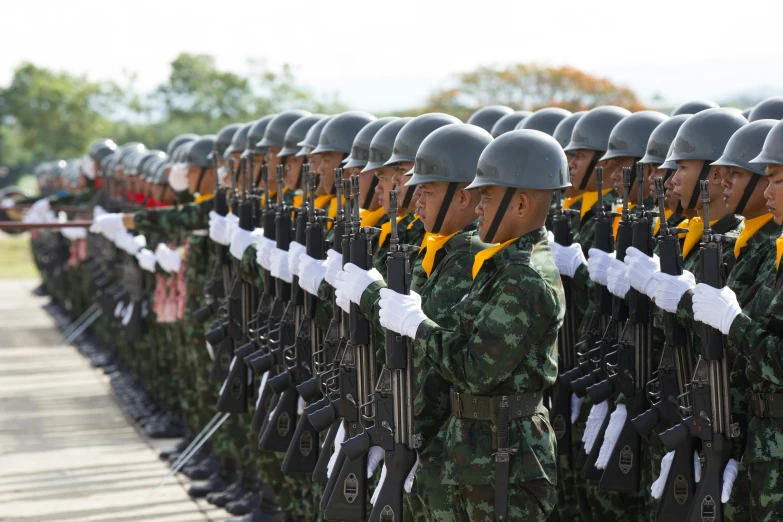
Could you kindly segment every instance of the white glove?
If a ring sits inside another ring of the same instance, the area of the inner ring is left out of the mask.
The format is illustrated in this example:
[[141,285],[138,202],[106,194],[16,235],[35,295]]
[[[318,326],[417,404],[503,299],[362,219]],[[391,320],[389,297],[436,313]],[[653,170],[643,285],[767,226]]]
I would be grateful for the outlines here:
[[370,500],[372,506],[374,505],[382,489],[387,473],[387,469],[384,463],[378,484],[376,487]]
[[80,227],[66,227],[61,229],[61,234],[65,237],[71,240],[84,239],[87,235],[87,229]]
[[102,214],[95,218],[90,228],[90,232],[95,233],[100,233],[107,237],[109,237],[119,231],[124,231],[125,229],[123,222],[123,215],[119,213]]
[[659,272],[654,274],[655,286],[655,303],[664,310],[671,313],[675,313],[679,302],[685,292],[692,289],[696,286],[695,279],[692,273],[686,270],[679,276],[670,275]]
[[233,230],[231,238],[229,250],[233,257],[239,260],[241,260],[246,249],[251,245],[255,243],[255,239],[252,235],[251,232],[238,227]]
[[335,291],[335,302],[341,309],[347,313],[350,313],[350,306],[351,302],[346,295],[344,289],[338,287]]
[[617,404],[614,412],[611,414],[609,423],[605,432],[603,443],[600,449],[599,456],[594,466],[598,469],[605,469],[613,452],[620,434],[627,418],[627,410],[625,404]]
[[721,501],[725,504],[729,501],[732,489],[738,473],[738,462],[733,458],[729,460],[723,473],[723,480]]
[[276,248],[271,253],[270,272],[272,276],[288,283],[293,282],[293,275],[290,273],[288,260],[289,252]]
[[574,243],[568,247],[564,247],[551,240],[549,244],[556,265],[562,276],[573,277],[579,266],[587,263],[581,247],[578,243]]
[[230,243],[227,231],[226,218],[213,211],[210,211],[209,216],[209,237],[218,244],[226,246]]
[[47,212],[51,210],[50,201],[46,198],[42,198],[33,203],[30,208],[30,211],[37,213],[43,213]]
[[106,236],[114,243],[116,247],[124,251],[128,252],[128,242],[132,241],[132,234],[123,230],[115,232],[112,236]]
[[367,478],[371,478],[379,464],[383,459],[385,451],[379,446],[371,446],[368,453],[366,473],[367,471]]
[[607,275],[607,287],[610,293],[623,299],[631,288],[626,278],[626,270],[627,268],[624,262],[616,259],[611,259],[609,269]]
[[3,198],[0,202],[0,208],[5,209],[7,209],[14,208],[16,203],[13,199],[9,198]]
[[591,408],[583,435],[582,440],[584,443],[584,449],[588,454],[592,449],[601,427],[608,412],[608,404],[606,400],[598,404],[594,404]]
[[663,493],[675,452],[671,451],[666,453],[661,462],[661,467],[660,472],[657,478],[651,486],[651,496],[657,500],[660,499]]
[[364,270],[352,263],[347,263],[343,269],[337,276],[337,287],[342,290],[346,298],[355,303],[359,304],[363,293],[372,282],[384,280],[382,276],[375,268],[369,270]]
[[96,205],[93,209],[93,220],[94,220],[99,216],[106,214],[107,214],[107,212],[102,206],[98,205]]
[[324,261],[315,259],[305,254],[301,254],[299,265],[299,283],[301,288],[312,295],[317,296],[319,287],[325,276],[326,268]]
[[724,335],[728,335],[729,331],[734,320],[742,311],[735,294],[730,288],[726,287],[718,289],[699,282],[693,290],[692,306],[695,320],[706,324],[721,331]]
[[406,493],[411,493],[416,471],[418,469],[420,462],[419,456],[417,451],[416,456],[416,460],[413,466],[405,480],[404,485],[404,489]]
[[654,297],[655,287],[654,274],[660,271],[660,258],[655,254],[651,258],[634,247],[629,247],[626,252],[626,256],[624,260],[627,268],[626,275],[627,280],[631,287],[653,299]]
[[136,257],[140,267],[146,271],[154,273],[156,264],[156,257],[154,253],[150,250],[143,247],[136,255]]
[[571,400],[571,423],[574,424],[578,420],[581,408],[582,405],[585,399],[577,397],[575,393],[572,393]]
[[276,246],[276,242],[261,235],[259,236],[255,233],[262,229],[256,229],[253,234],[254,235],[257,253],[256,254],[256,263],[269,272],[271,265],[271,253]]
[[[223,218],[225,219],[226,237],[227,241],[226,245],[230,244],[230,239],[233,233],[234,229],[238,228],[239,220],[238,216],[230,212]],[[258,230],[261,230],[261,233],[264,233],[262,229],[256,229],[252,232],[254,233]]]
[[178,273],[181,266],[181,256],[175,251],[170,249],[167,245],[160,243],[156,249],[155,256],[158,263],[162,269],[170,273]]
[[698,451],[694,449],[694,455],[693,453],[694,461],[694,479],[696,483],[700,482],[702,469],[701,466],[701,462]]
[[588,252],[589,257],[587,261],[588,267],[588,271],[590,279],[599,284],[605,286],[607,286],[608,271],[611,260],[615,258],[615,252],[608,253],[596,248],[591,248]]
[[323,278],[333,287],[337,287],[337,275],[342,271],[343,265],[343,255],[332,249],[327,250],[327,258],[325,261],[326,271]]
[[339,451],[340,451],[342,442],[345,440],[346,434],[345,428],[342,422],[334,439],[334,445],[333,452],[328,463],[327,468],[327,476],[330,477],[334,469]]
[[293,276],[297,276],[300,274],[298,272],[300,256],[306,252],[306,246],[295,241],[291,241],[289,245],[288,256],[289,270]]
[[121,323],[123,326],[127,326],[131,320],[135,304],[132,300],[125,309],[122,314],[122,318]]
[[414,339],[419,326],[427,317],[423,312],[421,308],[421,296],[414,291],[409,295],[405,295],[386,288],[380,290],[381,298],[379,302],[380,309],[379,314],[379,318],[381,325],[385,328]]
[[135,256],[137,252],[146,246],[146,238],[142,235],[133,236],[131,233],[123,233],[123,235],[118,238],[117,246],[129,254]]

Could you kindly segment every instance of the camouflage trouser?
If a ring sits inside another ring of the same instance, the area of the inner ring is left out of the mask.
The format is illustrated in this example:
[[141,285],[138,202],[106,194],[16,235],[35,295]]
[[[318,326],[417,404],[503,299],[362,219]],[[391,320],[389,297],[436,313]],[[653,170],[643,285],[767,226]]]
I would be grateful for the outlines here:
[[[508,513],[507,522],[545,522],[554,508],[555,502],[555,486],[546,481],[538,480],[509,485],[508,498]],[[464,486],[451,486],[452,495],[454,499],[454,509],[457,522],[495,522],[495,485],[466,485]]]
[[581,408],[579,416],[576,422],[572,424],[571,447],[571,454],[558,456],[557,483],[556,489],[557,503],[556,508],[550,516],[549,522],[593,522],[594,519],[588,498],[587,484],[582,475],[582,470],[575,467],[575,463],[583,445],[582,438],[591,403],[587,396]]
[[749,479],[750,507],[750,516],[746,520],[754,522],[770,522],[783,520],[783,459],[748,464],[746,475]]
[[420,466],[415,477],[412,494],[408,496],[412,519],[416,522],[424,521],[429,522],[451,522],[456,520],[451,486],[442,484],[442,454],[437,451],[430,452],[426,451],[420,455]]

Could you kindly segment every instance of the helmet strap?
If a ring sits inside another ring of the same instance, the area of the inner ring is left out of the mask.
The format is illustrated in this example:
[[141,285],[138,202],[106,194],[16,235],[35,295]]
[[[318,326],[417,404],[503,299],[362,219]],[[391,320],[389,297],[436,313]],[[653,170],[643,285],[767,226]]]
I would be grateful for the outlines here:
[[443,199],[431,233],[440,233],[440,229],[444,221],[453,198],[459,184],[455,182],[450,182],[445,195]]
[[[677,207],[673,211],[673,215],[681,215],[684,209],[680,200],[678,200]],[[674,169],[666,169],[666,173],[664,175],[663,179],[664,183],[672,177],[674,173]]]
[[200,192],[200,186],[203,180],[203,178],[206,172],[206,167],[201,167],[201,169],[199,175],[197,187],[197,192],[201,193]]
[[594,169],[598,162],[601,155],[602,155],[602,151],[594,151],[593,156],[587,168],[587,170],[578,188],[579,190],[584,191],[594,170]]
[[498,208],[498,210],[483,241],[486,243],[492,243],[495,235],[505,214],[513,196],[517,189],[513,187],[507,187],[503,197]]
[[404,208],[406,209],[410,206],[415,189],[412,188],[414,187],[408,187],[405,197],[403,199],[402,203],[400,204],[400,208]]
[[742,214],[750,198],[756,187],[761,176],[754,173],[743,191],[743,194],[736,208],[733,213],[736,214]]
[[360,208],[365,209],[365,210],[369,209],[373,198],[375,197],[375,191],[377,186],[379,182],[379,178],[373,174],[370,187],[364,199],[364,201]]
[[711,167],[709,161],[705,160],[703,165],[697,182],[692,195],[688,204],[686,208],[691,210],[695,209],[700,195],[701,190],[700,185],[700,181],[705,180],[709,173]]

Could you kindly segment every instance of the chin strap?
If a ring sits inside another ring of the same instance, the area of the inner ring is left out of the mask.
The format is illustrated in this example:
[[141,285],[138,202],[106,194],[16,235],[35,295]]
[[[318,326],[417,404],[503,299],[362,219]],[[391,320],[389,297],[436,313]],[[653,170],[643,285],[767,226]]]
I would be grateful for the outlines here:
[[375,191],[379,181],[379,178],[373,174],[370,187],[360,208],[367,210],[371,207],[372,200],[375,195]]
[[591,177],[600,157],[606,152],[602,151],[594,151],[593,156],[589,164],[586,172],[578,188],[580,191],[584,191],[590,178]]
[[198,182],[196,190],[196,192],[200,193],[201,185],[204,176],[206,172],[206,167],[202,167],[199,174]]
[[[681,215],[684,209],[680,200],[679,199],[677,205],[673,212],[674,215]],[[667,169],[663,179],[664,184],[672,177],[675,171],[672,169]]]
[[692,195],[689,202],[686,208],[691,210],[695,210],[701,191],[700,182],[706,179],[709,173],[711,167],[709,161],[704,161],[700,174]]
[[435,234],[439,233],[442,225],[444,221],[453,198],[459,184],[455,182],[450,182],[445,195],[442,201],[435,223],[431,232]]
[[496,214],[483,241],[486,243],[491,243],[507,210],[509,204],[516,190],[514,187],[507,187]]
[[742,214],[758,183],[761,176],[754,173],[746,186],[743,192],[743,194],[736,208],[733,213],[736,214]]

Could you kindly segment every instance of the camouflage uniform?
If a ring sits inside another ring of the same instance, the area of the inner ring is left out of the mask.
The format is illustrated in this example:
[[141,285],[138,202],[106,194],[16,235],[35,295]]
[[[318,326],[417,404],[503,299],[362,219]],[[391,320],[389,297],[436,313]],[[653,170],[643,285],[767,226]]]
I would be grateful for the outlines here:
[[[432,320],[425,320],[418,328],[416,347],[438,373],[450,383],[456,392],[486,396],[524,394],[542,395],[544,390],[552,386],[557,374],[557,335],[563,321],[565,307],[562,286],[547,243],[545,229],[541,228],[517,239],[483,263],[466,296],[451,310],[456,314],[459,325],[456,331],[445,330]],[[496,448],[495,434],[488,422],[462,419],[452,416],[445,431],[443,483],[451,487],[458,519],[494,521],[494,485],[495,470],[491,456]],[[508,520],[543,521],[554,508],[556,471],[555,458],[555,438],[545,409],[540,408],[531,416],[510,420],[510,446],[517,449],[511,460]]]

